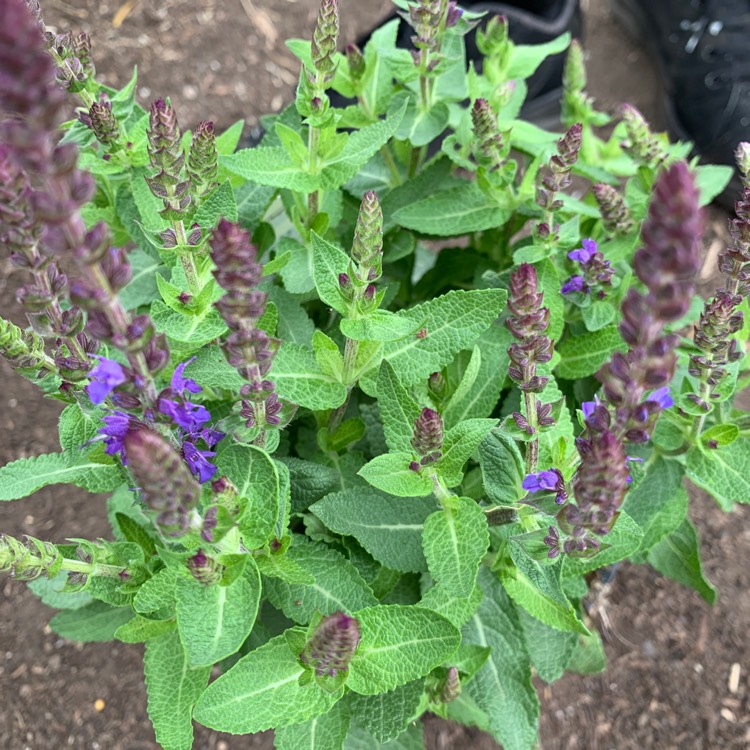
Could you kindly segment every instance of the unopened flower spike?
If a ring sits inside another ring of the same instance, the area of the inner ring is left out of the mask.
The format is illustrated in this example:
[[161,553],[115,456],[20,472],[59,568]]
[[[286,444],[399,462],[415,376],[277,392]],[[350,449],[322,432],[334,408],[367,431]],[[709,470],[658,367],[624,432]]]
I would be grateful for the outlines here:
[[379,278],[382,272],[383,238],[383,214],[379,200],[375,192],[369,190],[363,195],[357,220],[351,252],[352,257],[358,266],[356,276],[361,285],[366,286]]
[[639,110],[628,104],[624,104],[621,111],[628,137],[627,141],[622,144],[627,153],[639,164],[652,168],[663,162],[667,157],[667,152],[665,148],[652,132],[648,123]]
[[313,668],[318,676],[336,677],[339,673],[347,671],[359,644],[360,638],[360,631],[359,622],[353,617],[339,611],[325,617],[321,620],[300,656],[303,662]]
[[25,543],[11,536],[5,535],[0,535],[0,572],[9,572],[16,578],[20,580],[32,580],[44,574],[54,576],[59,569],[62,560],[62,556],[55,545],[29,536],[25,537]]
[[186,165],[186,170],[190,178],[190,189],[194,198],[199,201],[209,193],[218,183],[218,153],[216,147],[216,137],[213,122],[205,121],[198,124],[193,134]]
[[103,97],[99,102],[94,102],[89,109],[87,122],[93,131],[98,141],[108,147],[114,146],[118,141],[120,137],[120,127],[112,111],[112,105],[108,98]]
[[599,207],[603,223],[607,231],[612,235],[625,235],[631,233],[634,228],[634,223],[629,209],[622,195],[613,186],[602,183],[593,185],[592,191]]
[[497,117],[489,102],[483,98],[479,98],[474,101],[471,112],[473,130],[475,138],[474,156],[478,164],[491,171],[499,170],[506,161],[509,150],[509,143],[499,130]]
[[196,581],[205,586],[217,584],[221,580],[225,568],[213,558],[208,556],[202,549],[200,549],[187,560],[187,566]]
[[424,408],[414,423],[414,427],[411,442],[412,447],[420,459],[418,466],[425,466],[438,460],[442,455],[442,450],[444,434],[443,420],[439,413],[429,408]]
[[339,30],[339,12],[337,0],[323,0],[320,7],[312,40],[311,51],[312,62],[320,82],[328,84],[332,81],[336,66],[333,58],[336,52]]

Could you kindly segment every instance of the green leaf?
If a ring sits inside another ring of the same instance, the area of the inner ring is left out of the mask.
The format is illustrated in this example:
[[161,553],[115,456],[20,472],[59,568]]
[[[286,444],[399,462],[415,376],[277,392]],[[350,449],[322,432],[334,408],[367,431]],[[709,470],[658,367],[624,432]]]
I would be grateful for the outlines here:
[[358,488],[329,494],[310,508],[332,532],[354,537],[377,561],[390,568],[404,572],[421,572],[427,568],[421,547],[421,538],[425,519],[436,507],[433,499],[420,497],[396,498],[371,488]]
[[274,735],[274,743],[277,750],[341,750],[349,729],[350,719],[349,708],[341,701],[332,707],[329,711],[306,722],[276,729]]
[[515,568],[505,567],[500,570],[500,579],[505,589],[512,599],[530,614],[551,627],[566,631],[584,633],[588,632],[565,595],[560,584],[560,564],[550,565],[533,559],[528,555],[519,541],[510,539],[509,549]]
[[546,333],[555,342],[559,341],[565,326],[565,317],[564,313],[565,305],[564,299],[560,292],[562,282],[554,264],[546,258],[539,262],[535,263],[537,270],[540,289],[543,293],[543,305],[550,310],[549,324]]
[[487,716],[491,732],[506,750],[530,750],[537,738],[539,715],[539,702],[531,681],[531,670],[523,632],[514,607],[497,578],[486,568],[480,568],[479,582],[484,594],[478,610],[463,628],[463,642],[491,648],[490,658],[466,687],[466,692]]
[[269,601],[291,619],[301,624],[309,623],[317,611],[325,615],[338,611],[353,612],[377,603],[370,589],[354,566],[339,552],[319,542],[313,542],[300,535],[295,535],[293,543],[286,553],[289,558],[315,579],[313,584],[289,584],[276,579],[265,579],[264,585]]
[[140,615],[136,615],[133,619],[118,628],[114,634],[114,638],[122,642],[129,643],[138,643],[147,641],[160,636],[173,630],[177,626],[173,620],[157,620],[149,619]]
[[167,274],[167,270],[160,260],[138,248],[128,252],[128,261],[131,267],[132,276],[130,281],[118,294],[119,300],[127,310],[132,310],[142,305],[149,304],[156,296],[158,292],[156,279],[157,273]]
[[216,137],[216,146],[217,152],[221,155],[225,155],[233,153],[237,146],[241,138],[244,127],[244,120],[239,120],[234,123],[226,130],[221,134]]
[[703,575],[700,557],[700,548],[696,530],[689,519],[685,519],[679,528],[674,531],[650,551],[648,555],[648,562],[659,572],[677,582],[695,589],[708,603],[712,604],[716,601],[717,592],[715,588]]
[[413,458],[413,454],[400,452],[377,456],[360,469],[359,473],[369,484],[387,493],[401,497],[422,496],[431,495],[433,491],[433,484],[431,479],[427,474],[420,471],[413,471],[409,466]]
[[269,298],[276,306],[279,313],[279,322],[277,334],[281,340],[309,348],[312,346],[312,338],[315,330],[315,326],[297,298],[286,290],[278,286],[273,286],[268,289]]
[[193,379],[205,389],[221,389],[237,392],[246,382],[231,365],[227,362],[223,352],[218,346],[204,346],[195,353],[196,359],[187,366],[185,374]]
[[421,412],[420,407],[401,383],[392,365],[385,359],[381,364],[378,380],[378,405],[388,447],[393,451],[408,452],[412,450],[411,441],[413,436],[415,423]]
[[520,608],[518,614],[523,631],[526,645],[532,663],[540,678],[549,684],[562,677],[572,656],[579,638],[578,634],[571,632],[563,632],[546,625]]
[[340,323],[340,329],[343,335],[354,340],[379,341],[385,342],[400,340],[415,333],[422,327],[420,323],[402,318],[395,314],[386,310],[376,310],[366,316],[358,319],[344,318]]
[[485,194],[475,182],[466,182],[461,186],[429,195],[396,211],[394,215],[395,222],[402,226],[424,234],[448,237],[496,228],[506,223],[511,213],[510,209],[501,208],[496,201]]
[[248,556],[243,574],[228,585],[204,585],[193,579],[178,577],[176,581],[177,613],[177,622],[180,639],[185,650],[190,667],[210,666],[236,652],[250,633],[258,611],[261,589],[260,575],[252,557]]
[[177,348],[196,351],[206,344],[223,335],[227,330],[226,324],[217,311],[210,307],[204,316],[182,314],[171,309],[160,300],[154,300],[151,306],[151,314],[156,330],[165,333],[171,341],[184,345]]
[[318,365],[324,374],[339,381],[344,371],[344,360],[337,344],[329,337],[321,331],[316,330],[313,336],[313,349]]
[[694,170],[695,182],[700,194],[700,205],[705,206],[711,203],[715,197],[721,194],[728,184],[732,177],[734,171],[732,166],[726,165],[705,164],[697,166]]
[[592,301],[591,304],[581,309],[582,318],[587,329],[592,332],[600,330],[612,323],[616,316],[616,311],[613,305],[608,301],[604,300],[598,301]]
[[719,446],[725,446],[731,444],[740,437],[740,429],[735,424],[718,424],[710,427],[701,433],[701,441],[704,446],[708,447],[710,443],[714,443]]
[[513,45],[509,66],[505,74],[507,79],[525,79],[531,77],[542,62],[552,55],[558,54],[566,50],[570,44],[571,36],[567,32],[544,44],[524,45]]
[[312,232],[313,272],[315,284],[319,296],[322,301],[342,315],[346,315],[348,311],[348,305],[341,293],[338,280],[340,274],[347,272],[350,261],[347,255],[338,248]]
[[423,693],[424,679],[419,679],[401,686],[393,690],[377,695],[359,695],[355,693],[350,694],[349,704],[353,721],[366,730],[380,743],[385,743],[401,735],[416,717]]
[[[459,351],[472,345],[482,332],[486,330],[499,315],[505,304],[508,295],[504,290],[490,289],[469,291],[459,290],[453,291],[404,311],[398,311],[397,316],[413,322],[422,324],[425,336],[416,335],[394,342],[386,342],[383,346],[383,357],[389,361],[405,387],[425,380],[434,372],[449,364]],[[360,384],[368,394],[374,395],[375,386],[375,373],[370,372]]]
[[445,102],[439,101],[426,111],[422,106],[415,95],[409,98],[405,114],[396,132],[395,137],[400,140],[408,140],[415,147],[424,146],[431,142],[441,134],[448,124],[449,116],[449,108]]
[[315,577],[308,571],[307,571],[284,553],[278,553],[265,556],[259,556],[255,558],[256,563],[262,575],[279,579],[290,584],[300,584],[311,585],[315,583]]
[[461,497],[452,504],[430,515],[425,521],[422,543],[431,576],[445,591],[451,597],[469,597],[474,587],[479,565],[489,545],[489,533],[484,512],[475,501],[469,498]]
[[391,605],[380,605],[362,610],[356,613],[361,635],[359,646],[350,664],[347,685],[352,691],[364,695],[376,695],[393,689],[425,675],[448,659],[460,644],[460,633],[449,621],[432,611],[413,606]]
[[605,539],[603,547],[597,554],[590,558],[573,558],[566,556],[563,561],[563,577],[580,576],[624,559],[634,553],[640,546],[643,534],[640,528],[626,512],[621,511],[613,529]]
[[230,181],[226,180],[209,194],[201,203],[193,218],[193,222],[198,224],[205,232],[212,230],[222,218],[234,222],[238,221],[238,210],[233,190]]
[[573,337],[567,338],[558,348],[561,359],[555,370],[557,377],[573,380],[580,379],[596,373],[615,351],[624,351],[628,348],[623,341],[616,326],[609,326],[600,330],[586,333]]
[[235,198],[239,222],[242,227],[251,231],[255,230],[262,219],[275,193],[275,188],[250,181],[247,181],[235,190]]
[[244,656],[228,671],[211,684],[201,696],[195,708],[194,717],[200,723],[210,728],[235,734],[246,734],[297,724],[327,713],[340,698],[343,692],[331,693],[322,690],[313,679],[302,686],[300,679],[305,670],[289,646],[283,633]]
[[424,730],[421,722],[411,724],[405,732],[397,738],[385,744],[381,744],[365,730],[356,726],[352,726],[345,742],[344,750],[424,750]]
[[148,698],[148,713],[160,746],[166,750],[190,750],[193,745],[192,711],[194,705],[208,683],[211,668],[190,669],[177,633],[171,632],[147,642],[144,660],[145,675]]
[[28,588],[41,599],[42,603],[52,608],[70,610],[76,609],[91,603],[93,598],[85,591],[72,592],[64,590],[68,579],[68,571],[60,571],[54,578],[48,578],[43,576],[32,580],[27,583]]
[[688,498],[683,483],[684,469],[679,463],[657,456],[648,466],[645,475],[636,486],[626,494],[622,508],[640,527],[644,534],[638,554],[644,554],[662,539],[680,526],[686,515]]
[[580,635],[577,640],[577,643],[567,667],[567,670],[585,675],[603,672],[606,668],[607,662],[607,658],[599,632],[594,629],[589,636]]
[[482,442],[479,447],[480,463],[485,491],[492,502],[499,504],[513,504],[523,497],[526,491],[521,486],[526,473],[525,461],[515,440],[499,428],[495,428]]
[[136,612],[143,614],[150,614],[156,612],[163,612],[166,616],[162,619],[168,619],[175,615],[175,592],[176,572],[174,568],[164,568],[141,585],[133,601],[133,606]]
[[280,480],[278,470],[275,463],[265,451],[254,446],[242,445],[235,443],[220,451],[215,462],[220,472],[229,477],[237,489],[241,502],[242,513],[239,519],[239,525],[245,545],[250,549],[261,548],[276,536],[276,525],[280,511]]
[[469,419],[458,424],[447,432],[444,439],[441,457],[437,465],[438,472],[449,488],[455,486],[463,480],[463,467],[484,439],[497,425],[497,419]]
[[419,602],[419,606],[436,612],[446,618],[457,627],[461,628],[471,617],[476,611],[482,598],[482,591],[476,584],[468,597],[459,597],[451,596],[439,583],[427,591]]
[[285,458],[280,459],[289,469],[291,481],[291,489],[292,511],[298,513],[330,493],[343,488],[341,484],[342,480],[341,476],[335,468],[317,463],[296,458]]
[[84,642],[110,641],[119,627],[135,617],[131,607],[113,607],[101,601],[94,601],[89,604],[72,610],[64,610],[54,616],[50,622],[50,626],[55,633],[69,640]]
[[94,493],[112,492],[123,482],[122,468],[111,463],[111,459],[100,450],[96,451],[107,463],[94,460],[90,450],[69,450],[62,453],[45,454],[40,456],[17,459],[0,468],[0,501],[8,501],[23,498],[46,486],[56,484],[71,484]]
[[[745,437],[714,450],[704,450],[700,447],[694,447],[688,452],[686,463],[688,478],[696,485],[707,491],[724,510],[731,510],[735,502],[750,503],[750,438]],[[3,470],[0,470],[1,479]]]
[[344,402],[347,392],[344,386],[322,372],[316,361],[314,353],[305,347],[285,342],[275,357],[270,376],[276,384],[279,397],[309,409],[316,410],[336,408]]
[[75,403],[67,405],[60,415],[58,428],[60,444],[63,451],[77,451],[96,435],[101,424],[100,419],[102,415],[100,411],[90,414],[84,413],[79,404]]

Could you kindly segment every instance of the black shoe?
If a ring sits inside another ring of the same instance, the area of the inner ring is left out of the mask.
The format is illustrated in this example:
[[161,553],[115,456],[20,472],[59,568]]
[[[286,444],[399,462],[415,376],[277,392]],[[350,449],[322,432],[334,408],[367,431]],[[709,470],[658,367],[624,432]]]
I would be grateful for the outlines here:
[[[470,11],[488,13],[479,25],[481,29],[492,16],[503,15],[507,18],[510,38],[517,44],[543,44],[569,31],[574,38],[581,38],[583,25],[579,0],[550,0],[525,3],[521,0],[505,2],[495,2],[487,0],[458,0],[458,5]],[[538,124],[559,127],[560,102],[562,97],[562,79],[565,54],[559,54],[545,60],[527,82],[528,94],[522,113],[523,117]],[[467,61],[473,61],[477,69],[481,69],[482,56],[476,47],[476,29],[466,36],[466,49]],[[411,41],[414,32],[407,22],[401,18],[397,39],[397,46],[408,49],[413,48]],[[356,41],[361,50],[370,37],[372,31]],[[538,12],[521,9],[518,4],[541,8]],[[383,24],[399,16],[395,13],[382,22]]]
[[[670,128],[679,139],[694,142],[696,150],[706,161],[735,166],[734,152],[739,142],[750,140],[750,0],[611,0],[614,16],[638,42],[643,42],[657,60],[667,93],[667,115]],[[739,177],[735,177],[722,197],[722,202],[731,204],[738,196],[740,189]]]

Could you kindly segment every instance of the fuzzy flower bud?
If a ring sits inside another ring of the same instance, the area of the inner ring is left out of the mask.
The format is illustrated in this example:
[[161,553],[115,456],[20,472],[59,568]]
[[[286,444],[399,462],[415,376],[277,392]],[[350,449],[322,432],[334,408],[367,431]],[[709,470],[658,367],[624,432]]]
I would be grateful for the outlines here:
[[429,408],[424,408],[414,423],[414,427],[411,444],[416,453],[420,456],[422,465],[436,461],[441,457],[444,433],[442,418],[439,413]]
[[474,156],[478,164],[492,171],[499,169],[506,161],[509,147],[499,129],[496,115],[486,98],[477,98],[474,103],[471,110],[472,126],[475,138]]
[[624,199],[615,188],[606,184],[600,183],[594,185],[592,190],[599,207],[604,225],[608,232],[613,235],[624,235],[630,233],[635,227],[628,207]]
[[6,535],[0,535],[0,572],[9,572],[16,578],[20,580],[31,580],[37,578],[45,573],[55,575],[62,560],[62,556],[54,544],[27,536],[25,543]]
[[[356,225],[351,254],[353,259],[360,265],[360,278],[364,281],[371,281],[380,277],[382,268],[383,234],[383,214],[377,195],[372,191],[368,191],[363,195]],[[375,274],[370,273],[371,269],[375,269]]]
[[360,639],[360,630],[358,620],[340,611],[324,617],[319,623],[310,640],[306,645],[301,655],[301,659],[315,669],[317,676],[325,676],[336,677],[339,672],[347,671],[352,658],[356,652]]
[[417,4],[409,6],[409,21],[416,33],[412,38],[412,42],[419,51],[427,50],[434,51],[438,48],[438,38],[441,20],[441,0],[418,0]]
[[648,123],[640,112],[633,105],[625,104],[622,108],[622,117],[627,131],[628,139],[622,146],[638,164],[653,168],[666,159],[667,153],[664,147],[653,134]]
[[311,54],[313,65],[320,79],[327,83],[333,80],[335,65],[333,58],[336,52],[339,30],[339,12],[337,0],[323,0],[320,7],[314,32],[311,49]]
[[187,161],[186,170],[191,180],[190,188],[194,197],[199,200],[209,193],[217,185],[218,169],[218,154],[216,148],[216,140],[213,122],[205,121],[198,124],[193,135]]
[[740,142],[735,151],[735,159],[742,178],[743,183],[745,187],[750,187],[750,143],[746,142]]
[[439,701],[442,703],[449,703],[458,698],[461,693],[462,688],[458,668],[454,666],[449,668],[448,673],[439,694]]
[[145,427],[136,427],[129,430],[124,438],[123,443],[127,459],[142,493],[143,502],[153,511],[160,512],[156,523],[171,536],[182,535],[187,529],[186,524],[187,512],[198,504],[201,490],[177,451],[162,436]]
[[[557,143],[557,153],[551,157],[547,167],[540,171],[537,178],[536,195],[536,203],[549,214],[558,210],[562,207],[562,201],[558,199],[557,193],[569,187],[572,181],[570,173],[578,158],[582,142],[582,126],[579,122],[570,127],[561,139]],[[546,239],[556,234],[557,226],[551,226],[551,216],[545,223],[544,230],[540,224],[536,229],[537,237]]]
[[196,581],[206,586],[217,584],[221,580],[224,570],[224,566],[219,563],[214,559],[207,556],[203,550],[199,549],[192,557],[188,558],[187,563],[188,568]]
[[99,142],[106,146],[111,146],[117,142],[120,136],[120,132],[119,125],[112,112],[112,106],[109,100],[104,99],[100,102],[94,102],[89,110],[88,116],[90,122],[90,126]]
[[360,82],[365,72],[366,66],[364,57],[359,47],[355,44],[348,44],[345,51],[350,74],[350,75],[354,82]]

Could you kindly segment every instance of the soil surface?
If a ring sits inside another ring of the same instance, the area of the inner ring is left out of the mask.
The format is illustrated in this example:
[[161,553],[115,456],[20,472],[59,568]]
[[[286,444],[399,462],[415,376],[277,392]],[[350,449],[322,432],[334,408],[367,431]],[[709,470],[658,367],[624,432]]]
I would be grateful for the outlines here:
[[[550,687],[539,683],[542,705],[541,746],[546,750],[729,749],[750,747],[749,673],[750,669],[750,571],[750,509],[746,506],[724,515],[706,495],[695,492],[690,514],[701,532],[705,570],[721,594],[713,609],[694,593],[646,568],[622,565],[613,583],[592,601],[591,614],[603,631],[610,666],[604,674],[586,677],[569,675]],[[184,127],[212,118],[221,129],[242,117],[252,126],[260,114],[281,108],[289,99],[298,76],[298,67],[281,42],[289,36],[309,37],[316,12],[316,0],[167,0],[119,5],[120,0],[48,0],[43,3],[47,23],[60,31],[81,28],[93,34],[96,65],[110,85],[124,85],[135,62],[141,71],[138,92],[143,103],[157,96],[171,96]],[[5,579],[0,580],[0,747],[10,750],[155,750],[157,746],[147,719],[141,647],[122,644],[73,644],[58,638],[46,624],[52,613],[22,583]],[[605,0],[585,0],[590,91],[609,111],[625,100],[637,105],[657,126],[663,123],[659,84],[645,56],[610,21]],[[0,530],[13,535],[28,534],[60,542],[68,535],[94,538],[108,534],[102,500],[71,488],[44,489],[28,499],[0,507]],[[19,457],[56,450],[57,403],[40,399],[35,388],[0,362],[0,465]],[[437,720],[427,720],[428,748],[498,748],[488,736]],[[387,0],[342,0],[342,41],[351,40],[389,12]],[[196,750],[271,749],[271,734],[237,738],[196,728]],[[12,303],[15,284],[0,261],[0,308],[20,323],[23,319]],[[723,216],[716,212],[707,246],[715,254]]]

